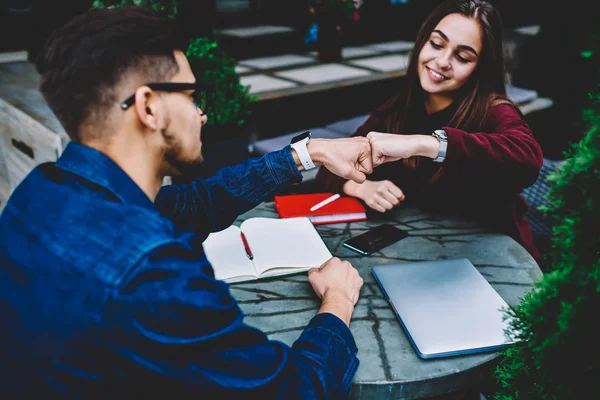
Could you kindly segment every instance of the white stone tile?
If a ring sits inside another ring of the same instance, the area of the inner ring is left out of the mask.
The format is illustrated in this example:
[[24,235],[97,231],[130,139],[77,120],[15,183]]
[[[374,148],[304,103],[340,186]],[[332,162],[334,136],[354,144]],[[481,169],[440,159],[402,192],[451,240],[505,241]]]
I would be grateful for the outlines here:
[[343,47],[342,52],[343,58],[351,58],[365,56],[378,54],[378,52],[371,48],[365,46],[363,47]]
[[15,52],[10,52],[0,53],[0,63],[18,62],[23,61],[27,61],[27,51],[19,51]]
[[[376,55],[381,53],[376,50],[365,46],[363,47],[344,47],[342,50],[342,58],[346,59],[364,56]],[[310,56],[317,57],[318,53],[316,51],[312,51],[308,53]]]
[[253,71],[252,69],[244,66],[239,65],[235,67],[236,73],[241,74]]
[[539,33],[540,27],[539,25],[533,25],[531,26],[527,26],[516,28],[515,31],[522,34],[527,35],[535,36]]
[[291,54],[286,54],[286,55],[263,57],[251,59],[241,60],[240,65],[253,68],[264,69],[279,68],[287,66],[308,63],[313,63],[316,61],[313,57],[301,55]]
[[260,74],[258,75],[252,75],[244,76],[240,77],[240,81],[242,85],[249,85],[251,94],[267,91],[284,89],[293,87],[298,86],[294,83]]
[[350,67],[338,64],[324,64],[316,66],[301,68],[275,73],[275,75],[301,82],[307,84],[315,84],[354,78],[365,76],[369,76],[370,72],[360,69]]
[[364,67],[379,71],[385,72],[398,71],[405,70],[408,64],[408,55],[398,54],[400,55],[391,55],[375,57],[351,61],[349,63],[356,66]]
[[523,114],[526,115],[535,111],[539,111],[547,109],[553,107],[553,100],[548,98],[539,97],[530,102],[518,106]]
[[505,85],[506,93],[507,97],[516,104],[520,104],[528,102],[533,100],[537,98],[538,94],[536,90],[518,87],[511,85],[507,84]]
[[414,46],[414,42],[406,41],[393,41],[389,42],[386,42],[369,45],[368,47],[378,50],[388,51],[393,52],[403,52],[412,50]]
[[311,129],[305,129],[300,131],[282,135],[272,138],[265,139],[257,141],[254,145],[254,151],[258,154],[262,155],[274,151],[279,150],[289,144],[292,138],[300,133],[307,131],[311,131],[311,138],[325,138],[329,139],[342,138],[347,136],[342,133],[324,128],[313,128]]
[[251,37],[267,35],[281,33],[293,32],[295,30],[293,28],[286,26],[260,25],[256,26],[219,30],[220,35],[224,35],[238,37]]
[[224,1],[216,1],[216,11],[225,13],[230,12],[247,12],[251,10],[250,5],[248,0],[226,0]]

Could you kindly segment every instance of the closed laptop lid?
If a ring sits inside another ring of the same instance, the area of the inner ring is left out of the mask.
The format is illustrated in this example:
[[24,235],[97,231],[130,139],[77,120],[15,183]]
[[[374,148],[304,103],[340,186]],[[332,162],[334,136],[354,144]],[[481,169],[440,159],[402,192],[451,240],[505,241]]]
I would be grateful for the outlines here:
[[421,358],[441,357],[502,349],[510,342],[504,333],[510,324],[503,310],[508,310],[508,305],[467,258],[392,264],[373,267],[372,272]]

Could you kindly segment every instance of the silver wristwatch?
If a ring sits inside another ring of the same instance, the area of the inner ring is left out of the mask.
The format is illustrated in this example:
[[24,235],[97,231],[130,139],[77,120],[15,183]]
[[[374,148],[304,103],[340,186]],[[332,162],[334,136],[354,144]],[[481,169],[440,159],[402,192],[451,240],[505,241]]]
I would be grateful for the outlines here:
[[437,156],[433,161],[436,162],[440,163],[444,161],[446,157],[448,143],[447,140],[447,135],[445,131],[441,129],[439,129],[434,131],[432,135],[438,139],[440,143],[438,155]]
[[295,150],[298,157],[305,170],[309,170],[315,168],[316,166],[312,160],[308,151],[307,146],[311,136],[311,132],[307,131],[294,137],[291,141],[290,146]]

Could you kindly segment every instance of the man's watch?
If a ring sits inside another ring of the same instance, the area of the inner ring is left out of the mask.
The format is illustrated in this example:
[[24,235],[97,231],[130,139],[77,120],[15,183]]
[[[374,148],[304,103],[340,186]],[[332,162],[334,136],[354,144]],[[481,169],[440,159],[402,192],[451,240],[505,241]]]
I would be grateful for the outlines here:
[[439,129],[434,131],[432,135],[438,139],[440,143],[438,155],[437,156],[433,161],[436,162],[440,163],[444,161],[446,157],[448,143],[447,140],[447,135],[445,131],[441,129]]
[[300,161],[303,166],[304,170],[309,170],[315,168],[316,166],[312,160],[308,151],[307,145],[311,137],[311,131],[307,131],[292,138],[290,145],[295,151]]

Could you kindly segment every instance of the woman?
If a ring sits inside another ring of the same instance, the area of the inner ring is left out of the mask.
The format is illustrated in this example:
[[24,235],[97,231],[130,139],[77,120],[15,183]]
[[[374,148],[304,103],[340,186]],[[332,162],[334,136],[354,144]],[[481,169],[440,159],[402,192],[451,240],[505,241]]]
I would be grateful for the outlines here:
[[490,3],[480,0],[449,0],[436,7],[421,27],[412,51],[406,77],[406,91],[388,101],[372,114],[354,135],[368,136],[372,145],[374,165],[386,164],[377,168],[363,184],[343,180],[321,168],[316,182],[327,191],[339,191],[362,200],[370,208],[382,213],[404,203],[434,212],[449,212],[474,218],[487,223],[518,241],[538,260],[540,255],[534,246],[530,228],[524,217],[527,205],[520,192],[535,182],[543,162],[543,155],[540,147],[518,109],[506,98],[502,38],[502,24],[499,14]]

